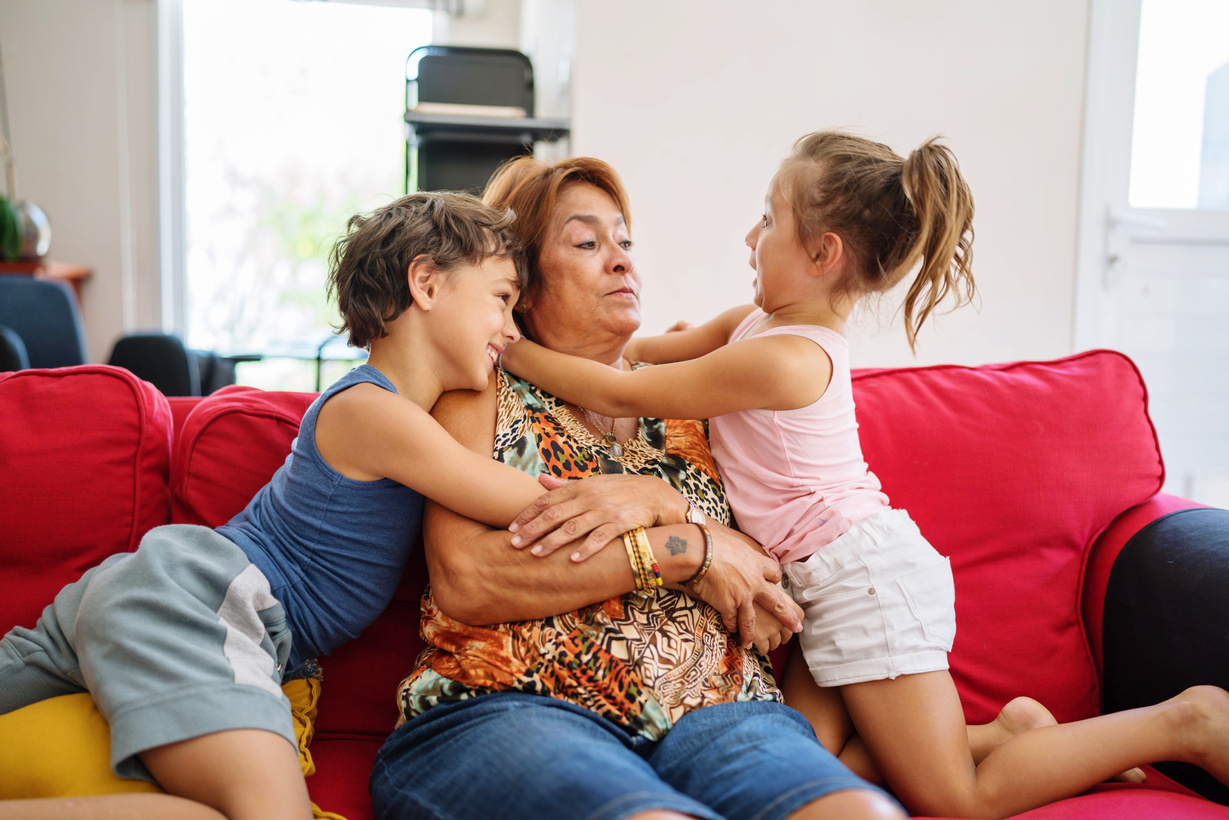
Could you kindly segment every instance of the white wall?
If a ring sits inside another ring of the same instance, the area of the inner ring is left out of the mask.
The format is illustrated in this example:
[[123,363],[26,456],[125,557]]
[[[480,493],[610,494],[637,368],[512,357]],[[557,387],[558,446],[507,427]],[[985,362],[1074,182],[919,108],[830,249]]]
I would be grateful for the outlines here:
[[658,332],[678,318],[703,319],[749,299],[751,276],[742,237],[760,212],[767,181],[796,138],[812,130],[842,126],[887,143],[903,153],[934,133],[947,136],[971,184],[977,205],[974,269],[981,291],[981,312],[965,309],[923,327],[917,360],[911,356],[899,320],[888,327],[899,298],[853,330],[855,363],[865,365],[947,362],[972,363],[1059,356],[1071,352],[1077,204],[1088,7],[1084,0],[987,3],[982,0],[792,0],[785,2],[625,0],[618,4],[579,0],[573,104],[573,152],[606,158],[622,173],[630,191],[637,258],[646,279],[645,328]]
[[104,361],[114,340],[126,329],[157,326],[160,319],[158,276],[155,5],[153,0],[5,0],[0,5],[0,45],[3,51],[12,142],[17,162],[19,195],[40,205],[53,225],[50,258],[92,266],[93,277],[84,285],[82,298],[88,350],[92,361]]
[[[983,307],[943,317],[924,328],[917,360],[910,355],[898,322],[882,329],[874,319],[855,328],[855,362],[863,366],[947,361],[970,363],[1059,356],[1071,351],[1079,159],[1088,0],[1034,0],[1028,3],[988,3],[983,0],[863,0],[779,0],[771,3],[577,0],[575,58],[571,73],[574,152],[607,158],[624,176],[631,194],[638,258],[646,277],[646,330],[660,330],[678,318],[702,319],[749,298],[751,276],[741,238],[760,210],[766,182],[796,137],[816,128],[846,126],[905,151],[936,132],[947,136],[962,162],[977,199],[975,262]],[[22,194],[41,205],[53,221],[52,257],[95,267],[83,297],[91,357],[102,361],[121,332],[159,324],[154,0],[5,0],[0,5],[0,36],[7,70],[9,105]],[[520,36],[521,19],[552,7],[542,0],[523,10],[517,0],[487,0],[481,15],[449,25],[448,40],[460,44],[513,46],[533,39]],[[895,300],[880,312],[892,318]]]

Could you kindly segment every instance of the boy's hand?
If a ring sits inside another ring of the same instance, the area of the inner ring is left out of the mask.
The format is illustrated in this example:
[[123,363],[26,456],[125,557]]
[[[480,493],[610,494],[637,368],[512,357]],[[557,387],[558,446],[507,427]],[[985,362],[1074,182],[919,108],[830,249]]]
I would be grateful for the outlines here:
[[631,475],[598,475],[570,481],[542,473],[538,480],[550,491],[537,499],[509,525],[513,547],[520,549],[531,546],[530,553],[540,557],[549,555],[561,546],[584,538],[584,542],[570,555],[571,561],[580,562],[594,554],[612,540],[637,527],[651,527],[660,523],[679,523],[676,508],[686,509],[681,496],[664,482],[654,477]]

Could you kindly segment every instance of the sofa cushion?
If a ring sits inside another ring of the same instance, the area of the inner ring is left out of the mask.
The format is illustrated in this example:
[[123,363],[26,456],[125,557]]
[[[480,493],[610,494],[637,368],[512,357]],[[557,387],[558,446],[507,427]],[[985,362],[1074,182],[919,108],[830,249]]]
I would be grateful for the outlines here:
[[854,384],[864,455],[895,506],[908,510],[935,548],[951,558],[956,580],[957,635],[950,663],[970,722],[988,721],[1012,696],[1027,695],[1039,699],[1061,722],[1093,715],[1099,710],[1098,680],[1080,618],[1081,579],[1088,547],[1116,516],[1159,491],[1164,472],[1155,434],[1146,410],[1147,396],[1140,374],[1128,358],[1110,351],[1094,351],[1058,360],[972,367],[940,366],[855,373]]
[[231,386],[201,399],[184,419],[176,441],[171,483],[174,495],[172,516],[175,523],[198,524],[213,527],[222,525],[243,509],[287,458],[303,414],[317,395],[308,393],[268,392],[253,388]]
[[7,514],[0,516],[0,542],[5,548],[0,568],[0,634],[17,624],[31,626],[59,589],[110,554],[134,549],[147,529],[170,522],[169,474],[171,423],[167,401],[156,389],[124,370],[99,364],[65,368],[28,370],[0,375],[0,497]]

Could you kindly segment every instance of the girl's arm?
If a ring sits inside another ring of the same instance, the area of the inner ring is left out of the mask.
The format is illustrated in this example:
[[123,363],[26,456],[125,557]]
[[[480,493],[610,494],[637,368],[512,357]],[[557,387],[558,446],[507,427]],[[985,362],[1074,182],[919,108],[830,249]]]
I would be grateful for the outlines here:
[[[424,549],[436,602],[448,616],[475,625],[538,618],[569,611],[631,592],[635,587],[631,566],[619,538],[584,563],[571,562],[565,549],[541,558],[510,548],[510,533],[492,529],[434,503],[428,503],[424,523]],[[793,631],[801,627],[801,617],[791,599],[776,585],[780,572],[775,563],[747,545],[745,536],[718,526],[712,529],[714,556],[711,570],[695,593],[718,609],[728,625],[738,625],[748,643],[754,634],[754,606],[757,602]],[[495,386],[482,393],[456,392],[443,395],[432,413],[456,439],[479,455],[493,450],[496,407]],[[649,529],[648,534],[665,581],[674,586],[696,574],[703,557],[704,543],[696,526],[680,524]],[[658,480],[664,507],[675,504],[679,494]],[[664,546],[671,537],[677,539],[669,550]]]
[[629,359],[656,364],[672,363],[701,357],[728,343],[734,331],[753,309],[755,305],[744,305],[729,310],[712,320],[700,326],[666,333],[658,336],[633,337],[625,352]]
[[831,362],[820,346],[800,336],[778,335],[752,338],[725,345],[697,359],[622,372],[583,358],[564,355],[523,339],[505,349],[502,361],[505,368],[563,399],[610,417],[708,418],[749,409],[785,410],[808,406],[822,395],[831,377]]

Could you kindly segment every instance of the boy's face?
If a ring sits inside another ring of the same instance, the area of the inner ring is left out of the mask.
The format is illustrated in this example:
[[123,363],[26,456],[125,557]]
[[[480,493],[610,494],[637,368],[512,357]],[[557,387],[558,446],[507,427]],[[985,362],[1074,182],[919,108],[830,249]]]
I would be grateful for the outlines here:
[[445,361],[450,365],[444,375],[444,389],[485,389],[504,347],[521,338],[511,312],[519,297],[517,272],[512,259],[490,256],[478,265],[464,265],[447,271],[434,310],[438,312],[435,329]]

